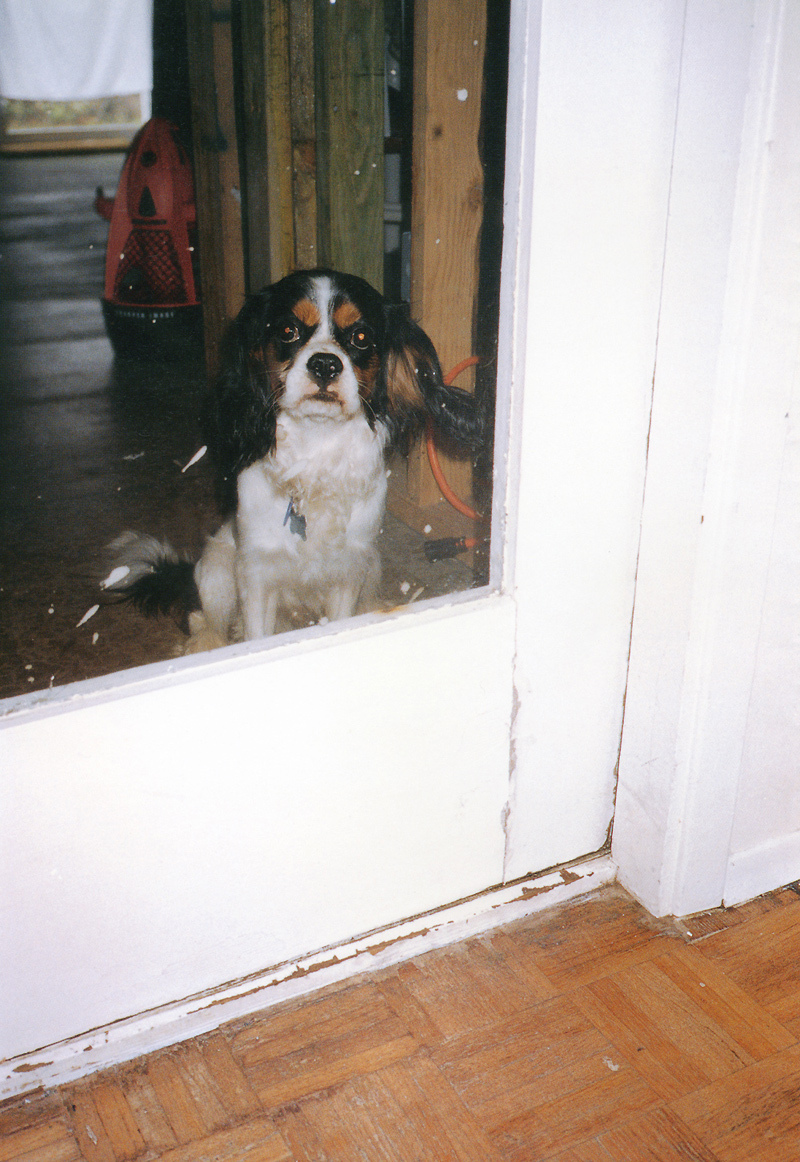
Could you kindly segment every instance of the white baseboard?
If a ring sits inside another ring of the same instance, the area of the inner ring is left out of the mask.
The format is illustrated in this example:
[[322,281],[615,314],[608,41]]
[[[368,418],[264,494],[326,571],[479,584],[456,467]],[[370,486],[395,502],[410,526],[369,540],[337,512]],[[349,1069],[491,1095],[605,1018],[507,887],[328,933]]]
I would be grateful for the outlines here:
[[742,853],[735,854],[729,859],[724,892],[724,906],[731,906],[749,900],[787,884],[800,880],[800,833],[792,833]]
[[0,1100],[41,1087],[51,1088],[211,1031],[228,1022],[353,976],[382,969],[426,952],[480,934],[607,885],[616,879],[616,866],[609,856],[598,856],[550,873],[528,878],[351,941],[264,971],[258,975],[109,1025],[0,1063]]

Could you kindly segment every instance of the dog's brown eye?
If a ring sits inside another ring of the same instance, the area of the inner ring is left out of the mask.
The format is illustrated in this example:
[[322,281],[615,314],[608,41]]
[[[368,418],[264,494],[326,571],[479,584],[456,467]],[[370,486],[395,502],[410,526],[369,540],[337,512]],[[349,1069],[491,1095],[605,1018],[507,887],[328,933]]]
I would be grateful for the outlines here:
[[371,334],[367,328],[356,326],[351,333],[350,340],[353,347],[359,350],[367,350],[372,344]]
[[299,330],[297,326],[293,324],[287,324],[283,326],[281,333],[281,340],[285,343],[294,343],[299,337]]

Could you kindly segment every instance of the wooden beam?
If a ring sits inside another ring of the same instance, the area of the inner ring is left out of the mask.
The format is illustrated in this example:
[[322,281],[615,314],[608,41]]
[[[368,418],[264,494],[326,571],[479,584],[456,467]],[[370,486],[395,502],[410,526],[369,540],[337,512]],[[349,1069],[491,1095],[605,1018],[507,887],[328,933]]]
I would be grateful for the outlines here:
[[319,254],[321,262],[363,277],[383,291],[383,250],[384,180],[383,157],[384,123],[384,21],[382,0],[339,0],[317,5],[317,171]]
[[248,290],[253,291],[284,276],[295,266],[294,226],[292,208],[292,165],[289,28],[289,0],[241,0],[242,118],[242,201]]
[[219,342],[227,323],[239,310],[244,298],[244,272],[241,225],[239,164],[234,109],[232,42],[229,5],[220,0],[187,0],[186,11],[192,114],[192,128],[206,358],[208,369],[213,372],[216,365]]
[[[411,312],[432,338],[445,371],[474,353],[480,231],[483,218],[483,173],[479,151],[486,27],[486,0],[462,0],[457,6],[446,0],[416,0],[414,11],[414,128],[411,262]],[[425,508],[440,501],[440,494],[423,452],[418,449],[409,457],[406,486],[410,499]],[[440,458],[451,487],[466,501],[471,494],[471,462],[442,453]],[[458,379],[459,386],[471,389],[475,379],[471,370]]]
[[313,0],[289,0],[289,51],[291,98],[290,108],[292,155],[292,202],[294,218],[294,248],[295,266],[300,269],[314,267],[318,261],[317,232],[317,141],[315,99],[314,21]]

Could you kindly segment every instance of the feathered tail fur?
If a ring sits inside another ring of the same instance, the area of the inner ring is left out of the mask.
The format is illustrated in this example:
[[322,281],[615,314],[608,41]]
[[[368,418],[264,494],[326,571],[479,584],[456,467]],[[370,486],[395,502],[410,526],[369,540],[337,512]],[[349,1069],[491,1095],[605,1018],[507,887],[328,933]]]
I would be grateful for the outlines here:
[[194,564],[179,555],[169,543],[148,535],[126,530],[109,546],[109,572],[100,586],[109,594],[130,602],[145,615],[171,614],[183,623],[191,612],[200,608],[200,599],[194,575]]

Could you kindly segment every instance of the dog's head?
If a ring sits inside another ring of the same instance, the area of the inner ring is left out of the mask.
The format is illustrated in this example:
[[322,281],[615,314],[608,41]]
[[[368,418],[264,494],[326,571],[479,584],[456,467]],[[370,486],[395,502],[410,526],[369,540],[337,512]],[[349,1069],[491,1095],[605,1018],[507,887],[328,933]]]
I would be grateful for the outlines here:
[[370,426],[383,425],[388,444],[405,443],[428,415],[451,437],[472,447],[479,443],[481,427],[471,395],[444,386],[436,352],[427,335],[398,308],[386,304],[382,296],[361,278],[325,269],[296,272],[249,297],[225,339],[219,378],[206,413],[206,436],[216,455],[223,507],[233,507],[236,475],[244,468],[268,454],[274,445],[278,413],[324,422],[341,422],[363,415]]
[[255,362],[257,375],[262,368],[277,409],[293,415],[334,422],[353,417],[364,409],[371,419],[370,403],[381,368],[384,331],[384,311],[381,297],[365,281],[349,276],[323,271],[291,274],[250,301],[256,315],[256,331],[262,331],[248,357]]

